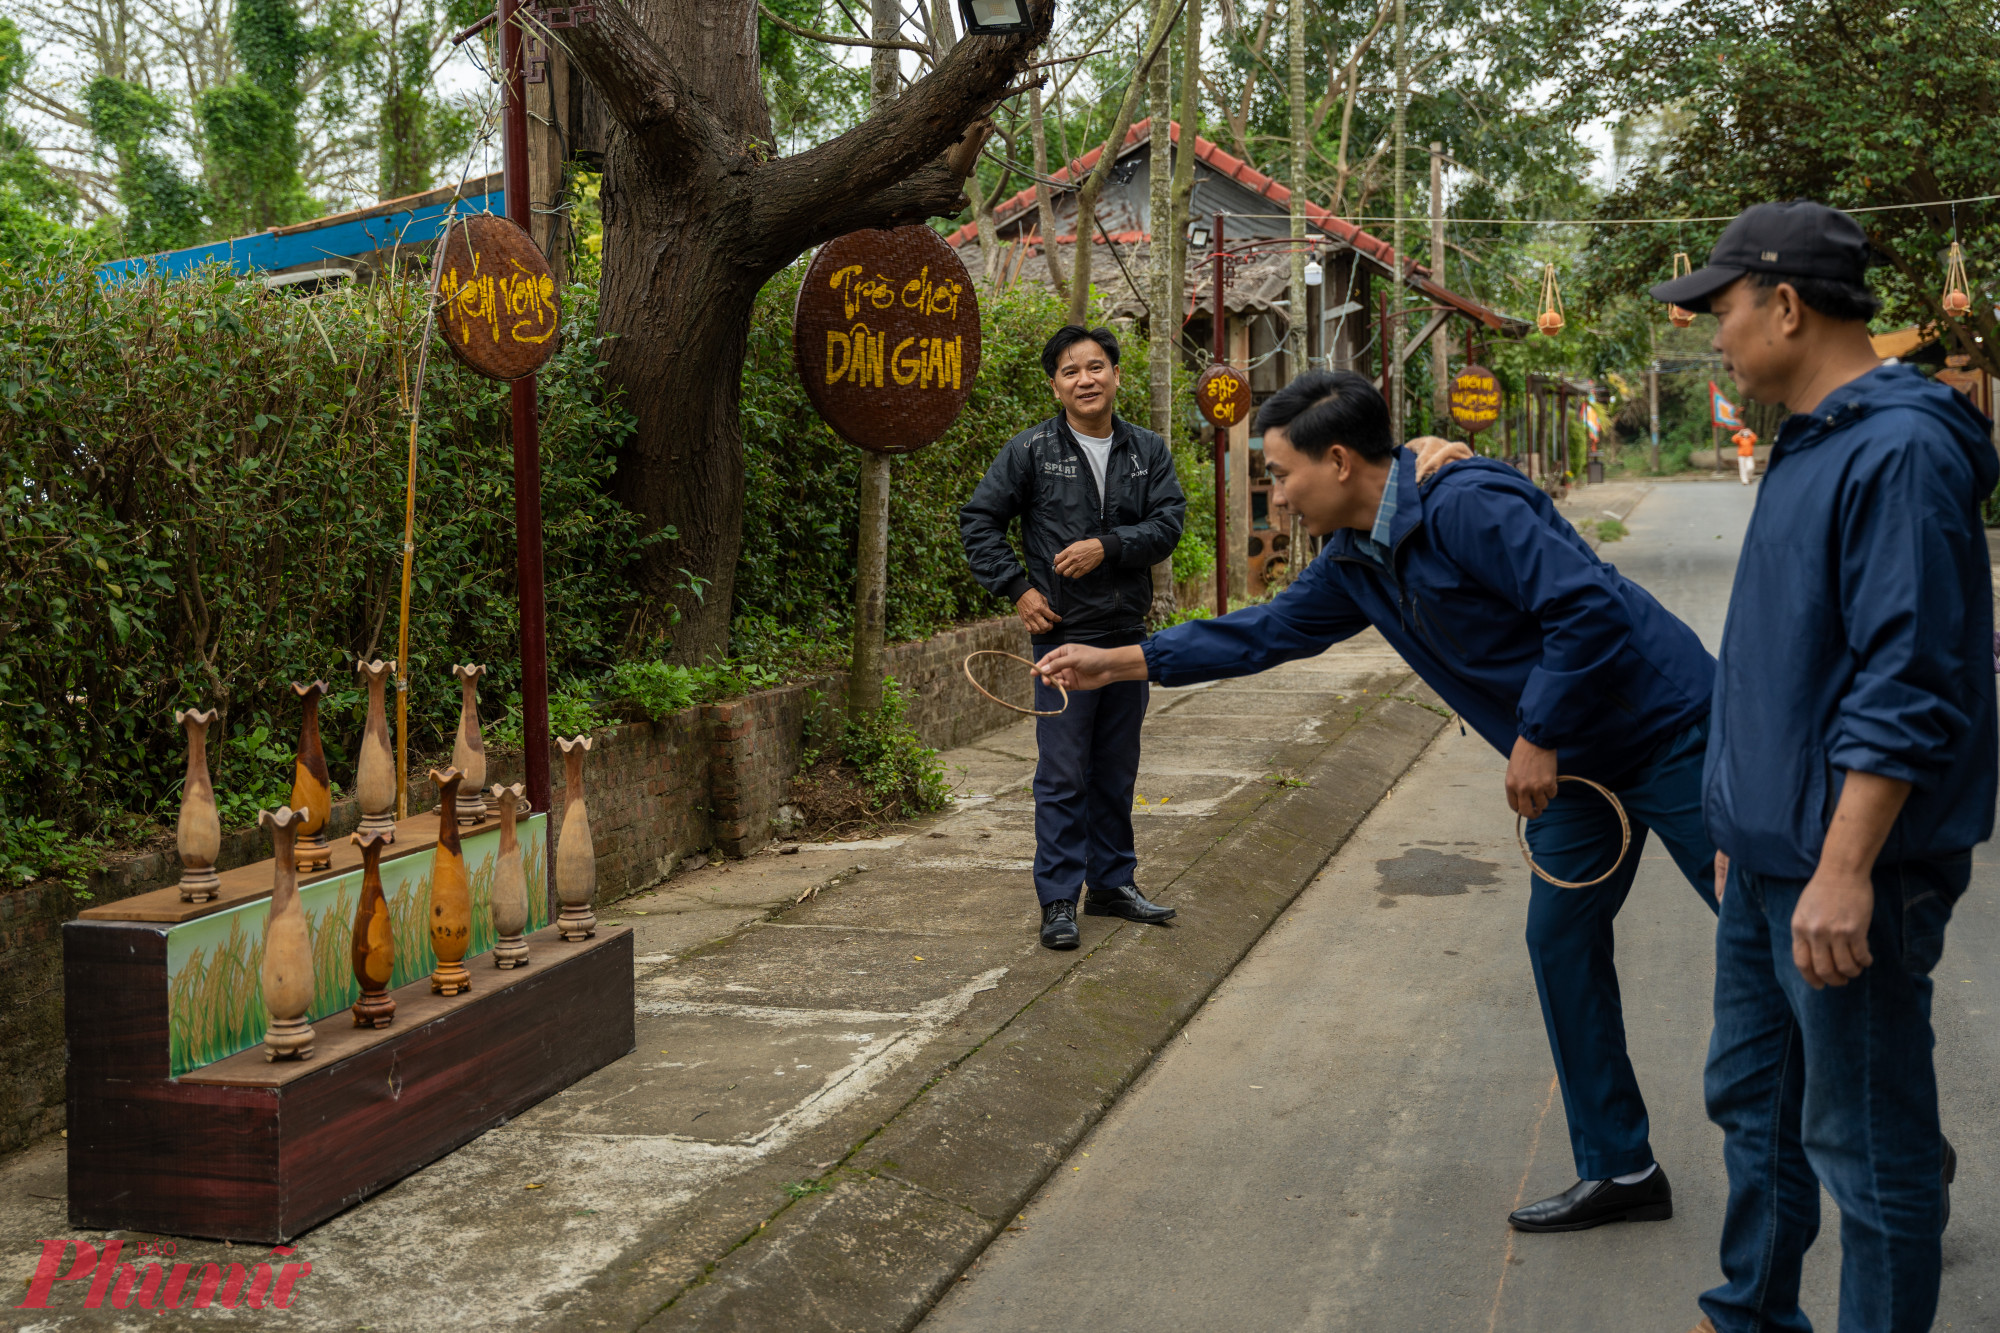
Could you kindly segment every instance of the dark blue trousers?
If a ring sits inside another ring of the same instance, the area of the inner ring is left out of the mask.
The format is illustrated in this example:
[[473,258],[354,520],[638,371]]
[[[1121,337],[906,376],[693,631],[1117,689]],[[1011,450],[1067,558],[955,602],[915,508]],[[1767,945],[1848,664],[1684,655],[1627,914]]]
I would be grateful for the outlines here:
[[[1151,690],[1148,681],[1118,682],[1097,690],[1071,692],[1065,712],[1037,720],[1038,763],[1033,783],[1037,848],[1033,875],[1038,898],[1043,905],[1061,899],[1078,900],[1084,886],[1109,889],[1133,884],[1136,867],[1132,814],[1140,751],[1140,734]],[[1056,689],[1036,680],[1035,708],[1050,711],[1062,706],[1062,696]]]
[[1971,856],[1962,855],[1874,867],[1869,968],[1843,986],[1811,990],[1792,960],[1791,920],[1806,882],[1731,871],[1716,942],[1715,1022],[1704,1081],[1709,1116],[1722,1129],[1730,1191],[1720,1247],[1725,1283],[1701,1295],[1700,1303],[1720,1333],[1808,1333],[1811,1325],[1798,1306],[1803,1261],[1819,1230],[1822,1183],[1840,1208],[1842,1268],[1838,1326],[1843,1333],[1920,1333],[1933,1325],[1940,1284],[1943,1213],[1942,1149],[1931,1021],[1932,971],[1941,956],[1947,923],[1969,883]]
[[[1707,837],[1702,812],[1702,773],[1707,737],[1706,720],[1673,737],[1630,774],[1610,784],[1632,821],[1632,846],[1609,879],[1587,889],[1563,889],[1532,875],[1526,942],[1563,1098],[1578,1177],[1595,1181],[1642,1170],[1653,1162],[1646,1107],[1627,1051],[1614,953],[1614,919],[1629,893],[1649,831],[1655,833],[1711,911],[1716,907],[1713,886],[1714,847]],[[1538,865],[1555,878],[1582,883],[1601,875],[1617,855],[1621,835],[1616,813],[1597,791],[1568,782],[1541,815],[1527,823],[1527,838]]]

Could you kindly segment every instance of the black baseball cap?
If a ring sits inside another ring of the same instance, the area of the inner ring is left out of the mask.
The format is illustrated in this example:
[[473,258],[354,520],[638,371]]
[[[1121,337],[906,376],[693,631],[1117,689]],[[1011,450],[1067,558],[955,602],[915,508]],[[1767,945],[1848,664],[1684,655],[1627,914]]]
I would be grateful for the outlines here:
[[1756,205],[1739,214],[1722,233],[1703,268],[1649,289],[1652,298],[1698,312],[1707,312],[1709,298],[1749,272],[1764,272],[1792,277],[1826,279],[1864,288],[1870,247],[1862,230],[1847,214],[1816,202],[1800,200]]

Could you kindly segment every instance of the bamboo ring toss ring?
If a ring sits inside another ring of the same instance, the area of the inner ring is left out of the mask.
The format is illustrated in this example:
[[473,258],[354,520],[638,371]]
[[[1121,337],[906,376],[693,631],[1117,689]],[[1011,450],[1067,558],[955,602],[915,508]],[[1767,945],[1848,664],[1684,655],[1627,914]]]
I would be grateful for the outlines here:
[[1063,707],[1056,710],[1040,711],[1015,705],[994,695],[983,687],[973,675],[970,665],[973,659],[980,656],[996,656],[1008,658],[1033,668],[1034,663],[1017,655],[997,650],[978,650],[968,655],[962,665],[965,674],[976,690],[990,700],[1006,708],[1035,717],[1053,717],[1066,711],[1068,698],[1066,689],[1059,684],[1054,685],[1063,695]]
[[1552,877],[1535,864],[1525,835],[1525,818],[1517,815],[1517,840],[1524,860],[1533,873],[1554,886],[1565,889],[1578,889],[1592,887],[1609,878],[1621,864],[1631,845],[1631,832],[1629,819],[1621,803],[1609,789],[1590,779],[1569,775],[1558,775],[1557,782],[1579,782],[1597,791],[1609,802],[1621,825],[1621,848],[1611,868],[1594,879],[1577,883],[1563,881]]

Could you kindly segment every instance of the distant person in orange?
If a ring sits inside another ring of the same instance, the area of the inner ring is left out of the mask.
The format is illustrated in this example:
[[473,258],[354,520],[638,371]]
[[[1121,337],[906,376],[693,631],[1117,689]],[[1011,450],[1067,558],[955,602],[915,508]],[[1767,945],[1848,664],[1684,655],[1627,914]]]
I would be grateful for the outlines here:
[[1758,438],[1755,432],[1746,427],[1738,430],[1731,437],[1737,446],[1739,473],[1742,484],[1749,486],[1752,482],[1755,470],[1754,447]]

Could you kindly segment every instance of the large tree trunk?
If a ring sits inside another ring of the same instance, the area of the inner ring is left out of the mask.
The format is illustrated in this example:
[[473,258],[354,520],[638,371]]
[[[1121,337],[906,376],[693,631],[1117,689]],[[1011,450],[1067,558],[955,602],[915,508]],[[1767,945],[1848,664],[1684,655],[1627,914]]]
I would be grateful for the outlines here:
[[975,128],[1050,29],[1053,0],[1030,0],[1033,32],[964,41],[904,95],[849,132],[798,155],[773,159],[774,137],[758,74],[756,0],[599,0],[596,22],[557,33],[601,95],[612,120],[601,199],[604,219],[601,331],[608,336],[608,376],[637,418],[638,430],[620,458],[614,491],[652,533],[671,528],[676,536],[653,546],[634,575],[645,600],[641,631],[672,633],[671,659],[691,663],[725,653],[741,539],[743,468],[738,410],[750,315],[761,285],[814,244],[865,226],[893,226],[959,213],[982,134]]
[[644,598],[638,637],[644,642],[665,631],[672,639],[674,660],[694,662],[726,652],[734,567],[739,559],[744,476],[739,418],[740,387],[752,304],[768,272],[734,263],[741,238],[730,220],[702,209],[676,173],[651,170],[629,136],[619,135],[609,149],[600,197],[604,229],[600,329],[607,337],[607,373],[637,418],[638,428],[619,459],[613,491],[651,533],[670,527],[676,536],[656,545],[638,573]]

